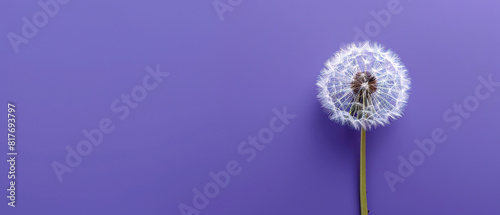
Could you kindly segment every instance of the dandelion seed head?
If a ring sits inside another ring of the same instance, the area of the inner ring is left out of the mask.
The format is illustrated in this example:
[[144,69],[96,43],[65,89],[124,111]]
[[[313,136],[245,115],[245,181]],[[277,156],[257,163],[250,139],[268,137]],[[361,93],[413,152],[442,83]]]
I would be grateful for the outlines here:
[[363,128],[367,130],[380,126],[388,125],[390,121],[402,116],[404,107],[408,100],[410,85],[410,81],[406,69],[396,54],[376,43],[366,42],[356,44],[352,43],[343,48],[339,51],[331,58],[327,60],[317,82],[319,92],[318,97],[322,105],[329,113],[331,120],[344,124],[348,124],[355,129]]

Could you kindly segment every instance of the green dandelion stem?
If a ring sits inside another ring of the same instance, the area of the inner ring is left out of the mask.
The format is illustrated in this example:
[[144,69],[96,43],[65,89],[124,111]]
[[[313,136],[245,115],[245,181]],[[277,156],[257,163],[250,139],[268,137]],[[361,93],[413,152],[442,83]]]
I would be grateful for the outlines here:
[[366,184],[366,152],[365,154],[366,148],[366,143],[365,139],[366,135],[366,132],[364,128],[361,128],[361,136],[360,157],[360,196],[361,214],[364,215],[368,215],[367,205]]
[[[360,154],[360,201],[361,215],[368,215],[367,202],[366,181],[366,133],[365,129],[361,126],[361,133]],[[363,111],[365,108],[365,95],[363,95]],[[362,114],[364,118],[365,117],[363,112]]]

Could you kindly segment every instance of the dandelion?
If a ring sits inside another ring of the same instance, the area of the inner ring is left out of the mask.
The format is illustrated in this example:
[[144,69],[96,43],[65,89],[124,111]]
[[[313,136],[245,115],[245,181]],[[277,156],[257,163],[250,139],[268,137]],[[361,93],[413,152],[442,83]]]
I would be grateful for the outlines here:
[[339,51],[325,63],[325,67],[321,72],[317,84],[319,91],[318,97],[322,105],[329,113],[330,119],[344,125],[346,124],[357,130],[361,130],[360,165],[360,192],[361,214],[364,215],[368,214],[366,197],[365,154],[365,131],[381,126],[388,125],[390,121],[402,116],[404,107],[407,103],[410,87],[410,81],[406,69],[396,54],[376,43],[364,42],[357,44],[352,43]]

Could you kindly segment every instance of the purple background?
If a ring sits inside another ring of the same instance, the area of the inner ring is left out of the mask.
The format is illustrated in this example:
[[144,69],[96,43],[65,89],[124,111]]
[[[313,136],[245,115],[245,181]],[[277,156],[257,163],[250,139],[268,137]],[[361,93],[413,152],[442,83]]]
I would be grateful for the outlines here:
[[[359,132],[329,121],[316,98],[315,82],[324,62],[344,43],[354,41],[355,27],[364,30],[368,22],[376,20],[369,11],[387,10],[388,1],[293,1],[245,0],[220,20],[210,0],[206,1],[70,1],[26,44],[20,45],[17,55],[6,36],[10,31],[20,35],[23,15],[30,18],[40,9],[36,1],[9,0],[0,2],[0,90],[1,112],[6,112],[6,103],[11,100],[17,104],[18,148],[16,209],[7,206],[7,162],[0,162],[0,214],[180,214],[178,206],[181,202],[192,206],[193,188],[202,189],[205,184],[212,181],[208,172],[223,170],[229,160],[237,160],[243,169],[199,214],[236,214],[240,215],[273,214],[359,214],[358,185]],[[369,215],[474,214],[500,214],[500,146],[499,119],[500,91],[498,87],[453,131],[452,123],[443,121],[443,114],[455,104],[462,104],[480,84],[478,77],[492,75],[493,80],[500,81],[499,61],[500,57],[500,1],[446,1],[400,0],[401,13],[392,15],[390,23],[370,38],[397,52],[411,74],[412,89],[405,115],[388,126],[367,132],[367,181]],[[83,137],[81,130],[97,128],[100,119],[111,118],[117,128],[103,140],[81,164],[59,182],[51,166],[52,161],[64,162],[67,146],[74,148]],[[383,174],[388,171],[398,174],[399,156],[407,157],[417,148],[413,140],[429,138],[434,128],[442,128],[448,136],[423,163],[392,192]],[[147,73],[144,67],[157,65],[170,75],[122,121],[110,109],[111,102],[138,85]],[[281,110],[285,106],[296,117],[248,164],[237,149],[239,144],[268,126],[275,108]],[[2,139],[0,158],[6,159],[7,143]],[[6,119],[0,127],[6,133]]]

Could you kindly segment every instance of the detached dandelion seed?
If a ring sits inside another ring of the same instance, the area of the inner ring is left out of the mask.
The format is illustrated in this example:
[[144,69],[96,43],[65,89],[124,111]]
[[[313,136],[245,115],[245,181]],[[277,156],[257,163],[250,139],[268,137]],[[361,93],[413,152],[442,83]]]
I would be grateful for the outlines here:
[[325,63],[325,67],[321,72],[317,84],[319,91],[318,97],[323,107],[328,111],[330,119],[343,125],[348,125],[357,130],[361,130],[360,165],[360,193],[361,215],[368,214],[366,199],[365,152],[365,132],[378,126],[385,126],[395,119],[401,117],[409,96],[410,82],[406,69],[394,52],[386,49],[379,44],[366,41],[358,44],[353,43],[340,50]]

